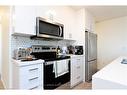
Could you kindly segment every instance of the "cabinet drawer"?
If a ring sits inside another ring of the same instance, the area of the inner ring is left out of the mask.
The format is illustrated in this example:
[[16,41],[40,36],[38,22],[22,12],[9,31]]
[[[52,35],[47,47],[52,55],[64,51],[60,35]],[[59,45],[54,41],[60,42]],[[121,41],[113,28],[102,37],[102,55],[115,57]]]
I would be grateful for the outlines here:
[[77,65],[78,66],[80,66],[83,62],[82,58],[80,57],[76,59]]
[[32,78],[26,79],[22,79],[20,82],[20,88],[23,89],[31,89],[36,87],[42,85],[42,82],[41,77],[34,77]]
[[35,77],[37,77],[41,75],[42,74],[41,69],[42,69],[42,65],[40,64],[36,64],[38,65],[33,65],[27,66],[20,68],[20,76],[24,76],[25,73],[25,78],[28,79]]
[[72,71],[73,78],[74,77],[78,77],[76,76],[82,75],[82,67],[80,66],[76,66],[78,67],[74,67]]
[[71,87],[75,86],[76,85],[82,81],[83,79],[83,57],[75,57],[77,58],[73,58],[71,61]]
[[75,76],[76,83],[79,83],[81,80],[81,75],[80,75],[76,77]]
[[83,64],[83,62],[82,58],[79,57],[74,59],[73,58],[72,65],[77,68],[78,67],[82,64]]
[[80,66],[76,67],[75,67],[73,71],[73,75],[75,78],[81,76],[82,76],[82,67]]
[[40,76],[42,72],[41,71],[41,65],[34,65],[36,66],[32,66],[28,67],[28,74],[29,72],[28,77],[31,78],[32,78],[36,76],[37,77],[39,77]]
[[36,77],[28,79],[28,88],[32,90],[33,89],[37,89],[41,84],[41,82],[40,77]]
[[82,77],[80,75],[78,76],[72,77],[71,82],[71,87],[75,86],[76,85],[82,81]]
[[29,89],[32,88],[30,89],[34,88],[33,89],[38,87],[36,86],[42,85],[42,65],[40,64],[35,64],[37,65],[33,65],[22,67],[20,69],[20,79],[19,77],[20,81],[19,79],[20,83],[20,87],[24,89],[25,87],[25,89]]
[[43,88],[40,86],[35,86],[31,88],[28,89],[31,90],[41,90]]

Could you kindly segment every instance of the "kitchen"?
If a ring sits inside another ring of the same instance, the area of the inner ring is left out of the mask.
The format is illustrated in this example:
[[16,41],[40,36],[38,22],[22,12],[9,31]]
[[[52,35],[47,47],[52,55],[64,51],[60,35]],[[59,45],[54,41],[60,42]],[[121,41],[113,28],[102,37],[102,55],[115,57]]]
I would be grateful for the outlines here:
[[[17,41],[13,43],[17,43],[14,47],[16,48],[12,50],[18,49],[15,47],[22,47],[22,43],[25,42],[23,43],[28,47],[32,46],[32,52],[35,57],[39,59],[44,59],[45,61],[43,69],[44,72],[42,78],[44,77],[43,85],[52,85],[50,86],[44,86],[44,89],[54,89],[58,86],[62,84],[70,81],[70,72],[70,65],[68,68],[68,71],[62,72],[66,74],[59,76],[61,77],[56,76],[56,71],[53,67],[52,63],[54,63],[54,61],[58,62],[57,65],[58,68],[60,63],[60,69],[56,70],[61,72],[64,66],[63,64],[67,65],[66,64],[64,61],[71,60],[72,60],[70,64],[70,62],[67,64],[71,65],[72,65],[72,63],[78,60],[82,62],[75,63],[78,65],[76,67],[72,66],[71,67],[72,69],[73,67],[76,68],[72,71],[76,71],[77,68],[79,69],[78,73],[79,73],[78,75],[74,75],[71,73],[73,75],[74,79],[73,79],[71,83],[70,83],[72,88],[74,86],[78,83],[82,82],[83,80],[82,67],[84,60],[83,52],[83,48],[82,46],[83,44],[79,44],[81,47],[81,54],[76,56],[75,55],[70,57],[65,55],[64,55],[63,47],[65,47],[65,54],[67,50],[66,51],[67,45],[69,49],[70,47],[70,53],[68,54],[73,54],[74,50],[72,50],[77,46],[75,38],[77,38],[74,33],[72,32],[76,31],[74,27],[76,22],[74,19],[75,19],[75,13],[71,8],[65,7],[54,7],[50,6],[52,7],[47,7],[48,9],[45,10],[46,13],[45,13],[47,17],[47,12],[49,12],[50,12],[50,14],[48,13],[49,21],[45,21],[44,19],[39,17],[37,19],[36,16],[32,18],[37,24],[37,32],[39,29],[43,31],[45,32],[43,34],[46,34],[45,31],[41,29],[45,29],[46,31],[49,31],[48,37],[47,39],[43,39],[39,37],[42,36],[42,33],[40,33],[40,30],[37,34],[39,35],[33,35],[29,36],[30,38],[17,36],[16,35],[17,39],[12,39],[12,41]],[[37,16],[38,15],[43,15],[43,14],[40,14],[41,8],[44,9],[45,7],[36,7],[36,6],[33,8],[34,7],[30,7],[30,9],[33,15],[33,9],[35,9],[36,8],[35,12],[38,12]],[[53,38],[51,36],[49,40],[49,35],[53,34],[50,31],[49,27],[53,27],[52,28],[51,30],[55,30],[55,32],[52,32],[54,33],[58,31],[58,33],[52,35],[56,35],[59,34],[59,30],[61,35],[61,36]],[[55,14],[54,12],[55,11],[59,13],[57,16],[60,16],[55,19],[56,15],[55,17],[51,12],[52,12]],[[19,12],[18,8],[21,10],[24,10],[23,9],[19,7],[16,7],[17,9],[18,10],[14,12]],[[70,18],[74,18],[69,22],[68,21],[69,17]],[[26,5],[26,8],[23,7],[25,10],[29,8]],[[63,18],[63,14],[69,14],[65,16]],[[57,24],[52,24],[52,22],[57,22]],[[64,56],[56,56],[59,55],[61,53]],[[15,37],[15,34],[19,34],[20,35],[21,33],[14,33],[14,35]],[[30,43],[29,46],[26,44],[25,43]],[[47,38],[45,37],[47,36],[43,35],[44,37],[42,38]],[[56,55],[56,48],[58,54]],[[34,31],[36,27],[34,25]],[[47,30],[46,29],[47,26],[49,30]],[[27,29],[24,29],[24,33],[26,30]],[[22,19],[23,23],[25,22]],[[61,52],[61,49],[62,49],[63,52]],[[51,64],[52,65],[47,65],[47,64]],[[70,12],[72,13],[70,16]],[[60,50],[59,50],[57,49],[61,48]],[[69,31],[67,32],[65,32],[65,31]],[[82,35],[80,34],[78,34],[78,35]],[[54,17],[51,16],[53,15]],[[45,26],[44,28],[42,27]],[[60,25],[60,30],[59,28]],[[61,58],[56,58],[59,57]],[[18,71],[13,71],[16,72]],[[74,80],[75,78],[75,81],[73,81]],[[17,19],[19,19],[18,17]],[[63,21],[61,20],[63,19]],[[58,26],[58,30],[57,28]],[[18,29],[17,31],[19,31]],[[28,31],[30,31],[29,29]],[[36,32],[35,30],[34,32]],[[63,34],[63,30],[64,32]],[[77,37],[77,33],[76,35]],[[62,38],[63,40],[61,40]],[[81,43],[81,41],[79,42]],[[73,47],[74,45],[75,47]],[[58,52],[60,51],[60,53]],[[76,73],[78,72],[74,72]],[[40,85],[42,85],[41,83]],[[53,10],[54,8],[54,11]],[[21,24],[21,21],[20,22]],[[44,26],[41,26],[42,25]],[[64,36],[64,39],[63,38]],[[18,46],[19,45],[21,46]],[[80,53],[80,50],[79,51]],[[14,84],[15,86],[15,83]]]
[[[112,28],[108,26],[109,22],[113,27],[114,23],[107,20],[103,23],[100,16],[100,23],[99,20],[95,27],[95,22],[94,15],[90,13],[94,13],[98,10],[94,10],[94,7],[86,7],[60,6],[8,6],[4,7],[1,7],[1,10],[7,10],[2,13],[7,16],[6,17],[3,22],[7,20],[8,24],[3,23],[3,25],[9,25],[5,27],[9,30],[2,30],[5,31],[9,31],[8,34],[3,33],[4,38],[3,36],[2,40],[5,40],[9,42],[2,43],[2,48],[4,48],[4,51],[2,51],[3,57],[2,63],[7,63],[1,65],[1,79],[3,83],[5,89],[27,89],[31,90],[36,89],[56,89],[67,83],[67,86],[61,89],[75,89],[80,85],[84,88],[79,89],[85,89],[84,85],[88,84],[88,89],[97,89],[94,86],[98,85],[98,81],[94,81],[94,77],[92,78],[93,73],[96,80],[97,75],[105,65],[111,62],[118,57],[125,54],[120,53],[116,56],[111,56],[112,60],[108,56],[101,55],[106,53],[103,50],[103,41],[106,41],[104,36],[109,37],[108,35],[105,35],[106,27],[107,24],[108,29]],[[114,18],[114,22],[121,23],[127,18],[121,17],[121,21]],[[127,47],[123,44],[120,48],[125,52]],[[124,31],[127,29],[123,25],[118,25],[120,28],[121,31],[121,27],[124,27]],[[46,31],[48,31],[49,35],[44,35]],[[101,34],[104,37],[102,42]],[[102,9],[99,7],[95,7],[97,9]],[[108,58],[107,60],[103,58],[102,57]],[[127,24],[125,20],[124,25]],[[108,45],[108,40],[106,44],[104,45]],[[43,29],[47,27],[47,30]],[[105,32],[99,32],[103,30]],[[121,40],[123,40],[127,37],[125,37]],[[90,47],[92,51],[90,53]],[[19,53],[22,56],[18,56]],[[62,69],[58,70],[58,67]],[[52,33],[53,29],[55,32]],[[110,55],[112,55],[110,50]],[[23,59],[22,61],[18,59]],[[50,30],[50,26],[52,29]],[[113,33],[109,35],[113,35]],[[96,71],[100,70],[99,72]],[[118,8],[114,9],[115,10]],[[107,48],[108,51],[108,46]],[[58,72],[59,71],[59,75]],[[92,79],[92,83],[91,80]]]
[[[5,74],[1,74],[2,81],[5,88],[8,89],[32,89],[37,87],[37,85],[35,85],[29,88],[30,87],[26,86],[27,80],[31,81],[32,80],[37,79],[37,84],[39,84],[39,89],[43,87],[43,75],[39,72],[42,72],[38,70],[42,70],[43,71],[41,67],[42,64],[38,64],[39,68],[36,70],[32,71],[35,75],[35,76],[34,77],[32,73],[31,77],[28,73],[29,79],[24,78],[24,77],[23,73],[27,75],[27,74],[26,74],[28,70],[25,71],[25,65],[28,65],[29,64],[33,65],[34,64],[34,60],[33,63],[30,61],[26,64],[25,63],[24,61],[21,65],[20,62],[18,60],[14,60],[19,58],[16,58],[16,53],[18,53],[17,49],[18,49],[20,53],[20,49],[21,50],[25,52],[25,48],[29,48],[32,46],[37,46],[32,48],[34,49],[39,48],[50,48],[50,50],[55,51],[58,46],[62,47],[69,46],[71,47],[72,45],[72,49],[74,48],[73,46],[81,46],[81,49],[85,48],[83,46],[83,44],[84,42],[81,37],[82,34],[78,33],[75,34],[76,28],[74,28],[77,21],[75,21],[75,12],[72,8],[68,7],[49,6],[45,7],[41,6],[17,6],[7,7],[9,6],[5,7],[8,9],[10,13],[8,18],[9,18],[10,23],[11,23],[9,27],[10,29],[9,36],[10,36],[8,41],[11,43],[11,47],[8,47],[9,52],[9,62],[4,62],[8,64],[2,66],[4,67],[4,68],[2,72],[8,68],[9,72]],[[54,39],[37,39],[32,36],[35,36],[36,34],[36,17],[40,17],[42,14],[42,18],[45,18],[50,21],[47,22],[57,22],[61,24],[61,25],[64,24],[64,35],[63,33],[64,40]],[[80,61],[75,68],[79,68],[79,75],[73,75],[74,79],[76,77],[77,79],[70,85],[74,86],[78,84],[83,81],[82,67],[81,70],[80,69],[81,65],[83,65],[84,58],[83,52],[83,50],[81,54],[76,56],[76,55],[69,57],[69,62],[71,57],[73,61],[74,59],[75,61],[74,62],[78,60],[81,60],[81,64]],[[56,53],[52,52],[52,53],[53,56],[50,57],[53,57]],[[36,62],[42,63],[45,61],[38,61]],[[36,73],[33,71],[37,71],[38,75],[37,77],[36,74]],[[24,88],[20,87],[22,88],[19,87],[20,83],[23,87]],[[63,14],[67,14],[67,15],[63,17]],[[69,22],[68,21],[69,18],[72,18]],[[69,79],[68,83],[70,80],[70,73],[69,75]],[[19,76],[21,75],[23,76],[21,77],[16,77]],[[22,72],[22,68],[24,67],[24,69]],[[78,39],[79,39],[79,41],[75,40]],[[2,46],[5,48],[8,48],[6,47]],[[21,69],[22,74],[20,72]],[[56,14],[54,12],[55,10]],[[30,17],[28,16],[29,14],[30,16]],[[37,52],[36,49],[35,52]],[[38,53],[40,51],[39,49]],[[26,22],[24,23],[25,20]],[[41,50],[44,51],[46,50]],[[57,60],[59,59],[54,59]],[[80,77],[78,76],[81,75]],[[18,82],[20,81],[21,83]],[[28,25],[29,23],[29,27]],[[23,64],[24,62],[24,66]]]

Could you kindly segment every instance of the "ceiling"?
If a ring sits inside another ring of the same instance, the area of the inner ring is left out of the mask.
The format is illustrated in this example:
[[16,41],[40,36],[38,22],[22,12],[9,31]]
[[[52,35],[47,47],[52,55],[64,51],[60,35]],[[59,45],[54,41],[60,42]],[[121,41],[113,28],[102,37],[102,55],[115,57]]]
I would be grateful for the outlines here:
[[73,9],[78,10],[82,8],[86,8],[95,18],[95,21],[98,22],[106,20],[115,18],[125,16],[127,16],[127,6],[72,6]]

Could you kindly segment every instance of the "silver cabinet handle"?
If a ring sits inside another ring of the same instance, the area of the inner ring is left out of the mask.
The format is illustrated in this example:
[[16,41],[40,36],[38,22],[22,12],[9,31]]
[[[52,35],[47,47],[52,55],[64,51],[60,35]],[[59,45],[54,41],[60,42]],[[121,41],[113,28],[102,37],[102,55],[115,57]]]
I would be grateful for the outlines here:
[[32,68],[34,69],[29,69],[29,71],[39,70],[37,69],[39,68]]
[[29,79],[29,81],[31,81],[39,78],[37,77]]
[[37,27],[35,25],[34,30],[35,35],[36,33],[36,31]]
[[79,76],[76,78],[79,79],[81,77]]
[[62,29],[60,25],[59,29],[60,27],[60,38],[62,35]]
[[28,89],[31,90],[38,88],[40,86],[35,86],[35,87]]
[[76,59],[79,60],[81,59]]
[[76,68],[79,69],[81,67],[79,66]]

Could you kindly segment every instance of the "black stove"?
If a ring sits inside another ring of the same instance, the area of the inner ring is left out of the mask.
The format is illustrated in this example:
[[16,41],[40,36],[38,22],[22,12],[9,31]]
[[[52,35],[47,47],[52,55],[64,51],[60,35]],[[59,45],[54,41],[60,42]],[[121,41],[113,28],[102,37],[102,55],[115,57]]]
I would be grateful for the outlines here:
[[[62,55],[57,55],[57,48],[52,46],[43,46],[36,45],[32,46],[32,53],[31,53],[35,58],[39,59],[43,59],[45,61],[43,65],[44,70],[43,73],[44,81],[43,79],[44,86],[43,84],[44,89],[49,89],[47,90],[52,89],[54,89],[65,83],[70,81],[70,56]],[[59,59],[59,62],[63,60],[67,60],[66,61],[68,64],[68,72],[63,75],[59,76],[60,77],[55,77],[55,71],[57,70],[54,70],[54,61],[57,61],[55,62],[56,64]]]
[[32,46],[32,48],[33,52],[30,54],[34,55],[34,57],[38,59],[42,59],[46,61],[53,61],[58,60],[69,59],[70,57],[71,56],[61,55],[57,55],[57,54],[56,50],[57,52],[57,48],[52,46],[39,46],[35,45],[37,46]]
[[44,62],[51,61],[55,61],[60,60],[69,59],[70,57],[71,56],[59,55],[55,55],[55,57],[52,51],[52,54],[49,54],[49,51],[46,55],[46,51],[45,53],[40,53],[42,52],[38,53],[33,53],[31,54],[35,56],[34,57],[38,59],[42,59],[46,61]]
[[64,56],[60,55],[62,56],[58,56],[55,58],[50,58],[44,59],[46,62],[49,61],[61,60],[68,59],[71,57],[69,56]]

